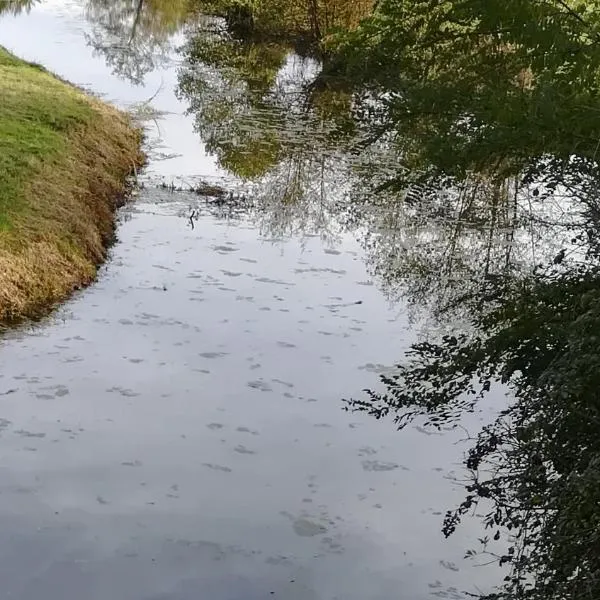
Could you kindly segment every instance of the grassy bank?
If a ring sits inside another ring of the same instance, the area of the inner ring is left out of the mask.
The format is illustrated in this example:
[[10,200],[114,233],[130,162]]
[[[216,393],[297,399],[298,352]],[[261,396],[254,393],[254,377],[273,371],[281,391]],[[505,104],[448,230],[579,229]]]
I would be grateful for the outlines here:
[[141,162],[140,135],[126,115],[60,80],[38,66],[21,61],[0,47],[0,322],[38,315],[54,303],[67,297],[72,291],[93,280],[97,267],[103,260],[112,235],[114,210],[125,192],[125,177]]

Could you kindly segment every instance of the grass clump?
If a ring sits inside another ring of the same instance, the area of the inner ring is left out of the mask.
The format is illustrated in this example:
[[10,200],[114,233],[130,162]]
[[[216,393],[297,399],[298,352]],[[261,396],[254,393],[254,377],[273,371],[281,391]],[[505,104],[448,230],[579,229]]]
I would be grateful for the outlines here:
[[139,133],[127,115],[57,78],[39,66],[18,59],[0,47],[0,322],[37,315],[75,289],[90,282],[95,276],[97,267],[104,258],[114,227],[113,214],[118,202],[124,195],[127,175],[142,162]]

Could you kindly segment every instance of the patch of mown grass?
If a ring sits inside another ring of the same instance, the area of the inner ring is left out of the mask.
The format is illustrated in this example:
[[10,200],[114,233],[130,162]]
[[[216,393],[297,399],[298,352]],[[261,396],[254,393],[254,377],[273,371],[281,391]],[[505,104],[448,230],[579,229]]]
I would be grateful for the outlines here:
[[75,88],[70,88],[37,66],[19,60],[0,47],[0,228],[5,229],[10,227],[13,215],[28,207],[23,185],[46,159],[64,152],[66,147],[65,133],[71,128],[88,123],[95,116],[92,108]]
[[0,321],[37,314],[43,307],[63,298],[73,289],[89,282],[95,275],[96,267],[103,258],[113,227],[113,214],[116,199],[124,193],[126,175],[142,162],[139,131],[133,127],[127,116],[45,71],[42,67],[22,61],[0,47]]

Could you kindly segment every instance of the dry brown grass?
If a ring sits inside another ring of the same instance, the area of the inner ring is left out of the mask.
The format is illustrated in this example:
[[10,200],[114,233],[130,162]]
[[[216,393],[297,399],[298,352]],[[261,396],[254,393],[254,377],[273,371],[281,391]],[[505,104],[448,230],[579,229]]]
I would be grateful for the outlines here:
[[26,209],[16,211],[11,217],[10,227],[0,231],[0,320],[5,322],[39,315],[80,287],[90,283],[95,277],[98,265],[103,261],[114,231],[114,212],[118,204],[125,196],[127,175],[143,162],[140,146],[140,133],[132,124],[128,116],[105,104],[78,91],[93,112],[93,117],[65,132],[66,142],[62,151],[45,157],[36,163],[29,177],[24,182],[19,195],[25,199]]

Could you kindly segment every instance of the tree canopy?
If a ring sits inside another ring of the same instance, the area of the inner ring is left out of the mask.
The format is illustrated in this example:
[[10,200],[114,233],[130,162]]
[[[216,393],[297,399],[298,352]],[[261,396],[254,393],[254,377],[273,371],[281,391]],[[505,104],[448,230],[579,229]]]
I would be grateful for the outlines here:
[[542,170],[560,172],[570,167],[572,156],[579,158],[578,172],[585,167],[597,175],[595,161],[600,134],[599,87],[600,43],[600,3],[571,0],[382,0],[373,14],[355,30],[337,37],[332,46],[338,57],[329,72],[345,77],[366,100],[366,117],[377,131],[373,136],[389,135],[401,149],[405,166],[414,172],[433,169],[462,178],[471,171],[484,172],[496,177],[536,175]]
[[510,387],[513,400],[477,437],[465,461],[472,474],[465,501],[445,518],[444,534],[451,535],[461,518],[478,504],[485,508],[483,550],[511,569],[502,588],[487,598],[507,600],[580,600],[600,597],[600,396],[598,336],[600,329],[600,266],[598,262],[598,152],[600,145],[600,3],[571,0],[476,0],[436,1],[381,0],[373,14],[354,31],[341,34],[331,43],[335,58],[327,65],[325,77],[342,76],[358,97],[357,117],[371,126],[370,144],[380,139],[398,149],[398,170],[387,183],[389,189],[405,190],[413,182],[469,181],[482,176],[491,183],[514,182],[541,200],[560,190],[570,197],[563,210],[582,213],[570,239],[551,261],[524,275],[485,278],[476,293],[463,295],[465,322],[458,330],[440,337],[432,336],[414,345],[393,376],[382,377],[383,390],[372,390],[364,397],[350,401],[350,408],[367,411],[378,418],[392,414],[400,427],[420,416],[433,427],[456,421],[499,383]]

